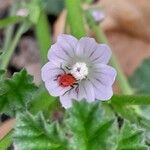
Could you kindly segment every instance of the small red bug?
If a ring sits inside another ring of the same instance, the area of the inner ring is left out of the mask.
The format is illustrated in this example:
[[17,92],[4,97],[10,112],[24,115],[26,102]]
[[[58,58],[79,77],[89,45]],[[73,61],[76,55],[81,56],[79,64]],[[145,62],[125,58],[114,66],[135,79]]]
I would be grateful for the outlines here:
[[57,79],[59,83],[60,86],[64,87],[68,87],[69,86],[73,87],[73,84],[74,86],[77,82],[77,80],[75,79],[76,78],[71,75],[73,74],[62,74],[58,76]]

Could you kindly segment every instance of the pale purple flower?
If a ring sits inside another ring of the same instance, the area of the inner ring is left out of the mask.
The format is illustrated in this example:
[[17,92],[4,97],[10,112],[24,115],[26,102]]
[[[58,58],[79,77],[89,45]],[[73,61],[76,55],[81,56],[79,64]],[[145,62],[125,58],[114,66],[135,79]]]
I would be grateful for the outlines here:
[[95,9],[91,11],[91,14],[95,21],[96,22],[100,22],[104,20],[105,16],[104,12],[98,9]]
[[58,37],[57,42],[53,45],[51,47],[48,53],[49,62],[43,66],[42,71],[42,79],[45,83],[46,88],[52,96],[59,96],[63,107],[67,108],[71,107],[73,100],[79,100],[85,99],[89,102],[92,102],[96,100],[108,100],[112,97],[113,93],[112,89],[112,85],[115,81],[116,73],[115,69],[108,65],[107,64],[111,56],[111,50],[109,46],[105,44],[99,44],[92,38],[84,37],[79,40],[72,36],[63,34]]

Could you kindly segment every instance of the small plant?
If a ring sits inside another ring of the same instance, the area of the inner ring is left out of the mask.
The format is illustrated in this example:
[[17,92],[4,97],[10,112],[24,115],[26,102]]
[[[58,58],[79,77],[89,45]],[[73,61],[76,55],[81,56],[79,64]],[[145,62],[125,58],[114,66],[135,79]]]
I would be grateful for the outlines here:
[[[65,33],[58,36],[56,43],[52,45],[49,23],[46,15],[53,10],[48,11],[45,5],[49,2],[40,0],[34,0],[32,1],[22,1],[12,6],[9,17],[0,20],[0,28],[6,28],[6,32],[2,54],[0,56],[0,113],[7,115],[15,122],[15,126],[8,129],[6,133],[1,133],[5,122],[0,127],[0,150],[7,150],[11,144],[14,150],[148,150],[150,147],[149,137],[150,125],[150,119],[148,115],[150,102],[149,89],[147,70],[143,74],[143,70],[149,68],[149,60],[145,61],[144,63],[129,80],[133,88],[129,84],[128,80],[125,76],[116,57],[110,47],[106,37],[99,24],[104,19],[104,15],[99,8],[85,9],[82,8],[82,3],[91,3],[91,1],[71,0],[65,0],[65,6],[67,10],[66,29]],[[33,28],[39,47],[40,58],[42,67],[41,72],[41,76],[44,84],[36,85],[33,83],[33,79],[24,68],[20,72],[16,72],[9,78],[7,78],[7,70],[11,57],[14,52],[21,37],[29,28]],[[112,86],[116,78],[118,85],[122,93],[118,95],[113,94]],[[95,38],[90,38],[86,31],[88,29],[95,33]],[[54,10],[55,16],[60,10]],[[18,24],[18,28],[15,30],[15,24]]]

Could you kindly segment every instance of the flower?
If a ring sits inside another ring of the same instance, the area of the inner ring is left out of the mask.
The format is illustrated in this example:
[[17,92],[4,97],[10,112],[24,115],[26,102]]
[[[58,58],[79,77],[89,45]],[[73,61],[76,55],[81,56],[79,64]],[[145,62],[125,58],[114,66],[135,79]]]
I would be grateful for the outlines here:
[[89,102],[92,102],[96,100],[108,100],[112,97],[113,93],[112,88],[112,84],[114,83],[116,75],[116,70],[107,64],[111,56],[111,50],[109,46],[105,44],[99,44],[92,38],[87,37],[83,37],[79,40],[72,36],[63,34],[58,37],[57,42],[51,46],[50,51],[49,49],[48,56],[49,62],[42,67],[42,79],[45,83],[46,88],[52,96],[59,96],[63,107],[67,108],[71,107],[73,100],[79,100],[85,99]]
[[95,22],[99,22],[98,23],[104,20],[105,16],[104,12],[98,9],[95,9],[91,11],[91,14],[95,21]]

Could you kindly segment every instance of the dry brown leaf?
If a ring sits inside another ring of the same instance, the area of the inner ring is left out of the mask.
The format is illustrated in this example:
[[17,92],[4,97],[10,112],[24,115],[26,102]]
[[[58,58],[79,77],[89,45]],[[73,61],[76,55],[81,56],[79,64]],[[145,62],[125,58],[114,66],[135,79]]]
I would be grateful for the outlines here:
[[[150,21],[150,9],[149,0],[123,0],[100,0],[99,5],[100,5],[105,9],[107,16],[111,17],[114,22],[116,22],[116,24],[118,24],[119,28],[125,31],[129,34],[138,37],[142,38],[144,40],[149,40],[150,42],[150,27],[149,29]],[[104,22],[107,21],[107,17],[105,21],[104,19]],[[109,28],[106,29],[109,30]],[[106,24],[108,23],[103,23]],[[110,28],[112,28],[111,26]]]

